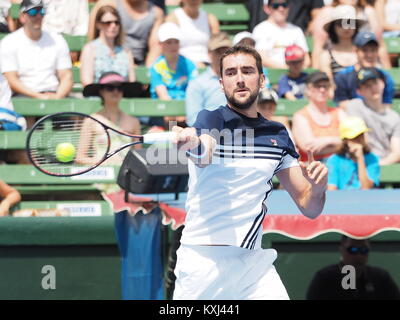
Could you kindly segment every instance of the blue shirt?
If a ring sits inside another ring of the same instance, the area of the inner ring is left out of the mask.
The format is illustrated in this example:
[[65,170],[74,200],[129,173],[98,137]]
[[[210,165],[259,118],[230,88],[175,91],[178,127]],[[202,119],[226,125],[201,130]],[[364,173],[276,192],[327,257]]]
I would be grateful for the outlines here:
[[151,98],[157,99],[158,97],[155,91],[156,87],[162,85],[166,86],[169,96],[173,99],[185,99],[186,91],[189,82],[197,76],[197,69],[194,63],[190,60],[180,55],[177,63],[176,70],[170,69],[164,56],[162,54],[153,64],[150,68],[150,90]]
[[278,93],[279,97],[284,97],[284,96],[287,92],[291,92],[297,99],[301,99],[304,98],[304,93],[306,85],[306,81],[307,73],[303,72],[302,72],[298,78],[292,78],[287,75],[289,74],[285,74],[280,77],[278,84]]
[[[350,158],[346,156],[335,154],[328,158],[327,162],[328,172],[328,184],[336,186],[340,190],[361,189],[361,185],[360,180],[358,176],[358,166],[356,162]],[[379,186],[380,172],[379,159],[374,153],[368,153],[364,155],[367,174],[370,180],[374,182],[375,187]]]
[[[363,98],[356,93],[357,87],[357,74],[354,66],[350,66],[339,72],[335,76],[335,83],[336,85],[334,101],[338,103],[342,101],[349,100],[357,98]],[[395,87],[394,82],[391,76],[385,71],[381,69],[377,69],[382,73],[384,77],[385,86],[383,94],[383,103],[391,104],[395,93]]]

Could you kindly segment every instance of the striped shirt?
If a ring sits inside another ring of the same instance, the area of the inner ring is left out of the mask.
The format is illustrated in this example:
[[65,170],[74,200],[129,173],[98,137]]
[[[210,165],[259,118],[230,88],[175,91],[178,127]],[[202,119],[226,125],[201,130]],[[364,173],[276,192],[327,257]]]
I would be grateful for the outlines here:
[[204,110],[200,112],[194,125],[199,135],[208,131],[217,141],[211,164],[204,168],[199,168],[189,161],[189,188],[186,206],[187,216],[181,240],[182,244],[197,245],[208,245],[212,244],[237,246],[249,249],[256,249],[261,247],[262,222],[267,212],[267,199],[272,190],[272,177],[280,170],[298,165],[298,155],[290,138],[284,126],[277,122],[265,120],[260,114],[257,118],[250,118],[238,113],[226,106],[222,106],[213,111]]

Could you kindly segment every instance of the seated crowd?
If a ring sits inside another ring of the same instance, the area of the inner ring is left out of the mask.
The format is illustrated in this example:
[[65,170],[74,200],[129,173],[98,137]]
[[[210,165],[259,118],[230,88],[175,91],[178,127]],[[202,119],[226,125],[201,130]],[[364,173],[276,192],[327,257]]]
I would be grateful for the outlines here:
[[[226,49],[234,45],[252,45],[261,55],[266,78],[272,69],[284,69],[277,84],[268,85],[259,93],[259,113],[267,119],[284,123],[297,147],[302,161],[307,161],[307,151],[312,151],[318,160],[326,162],[329,168],[329,189],[367,189],[379,186],[379,166],[400,163],[400,115],[391,109],[396,92],[393,78],[386,70],[399,63],[389,55],[383,38],[400,36],[400,1],[339,1],[313,1],[314,7],[306,6],[301,0],[248,0],[247,5],[250,15],[249,30],[234,35],[223,32],[216,16],[201,9],[203,1],[181,0],[109,0],[87,1],[14,0],[1,2],[0,31],[7,34],[0,42],[1,84],[0,93],[1,108],[13,109],[10,97],[27,97],[41,99],[60,99],[72,96],[73,80],[72,65],[80,67],[80,81],[85,88],[78,98],[96,96],[101,98],[103,107],[95,116],[117,128],[134,133],[150,130],[167,130],[169,121],[173,120],[188,126],[193,125],[199,112],[204,109],[213,110],[226,103],[226,98],[220,88],[220,58]],[[142,117],[138,119],[122,112],[118,106],[122,97],[133,97],[127,88],[133,88],[134,96],[165,100],[178,99],[186,102],[186,115],[181,117],[166,117],[157,119]],[[305,100],[304,107],[290,118],[274,116],[279,100]],[[62,34],[86,35],[88,40],[81,53],[71,52]],[[139,65],[149,69],[150,85],[137,83],[135,70]],[[12,163],[26,163],[26,158],[19,153],[1,152],[2,161]],[[13,1],[20,4],[19,20],[11,19],[9,10]],[[36,121],[36,117],[26,117],[28,129]],[[177,8],[167,13],[166,6],[177,5]],[[307,36],[313,40],[312,48],[307,41]]]

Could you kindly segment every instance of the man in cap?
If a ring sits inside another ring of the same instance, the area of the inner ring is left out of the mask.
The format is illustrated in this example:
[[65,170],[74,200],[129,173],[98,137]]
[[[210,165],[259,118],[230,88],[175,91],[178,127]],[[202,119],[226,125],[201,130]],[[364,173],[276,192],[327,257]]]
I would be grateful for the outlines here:
[[[339,251],[341,256],[339,262],[325,267],[316,272],[307,290],[306,297],[307,300],[400,300],[400,292],[396,283],[391,276],[388,271],[380,267],[370,266],[368,260],[371,245],[368,239],[353,239],[343,235],[340,242]],[[349,279],[348,275],[350,274],[344,267],[348,270],[349,266],[353,267],[355,279],[351,279],[352,283],[354,280],[354,286],[346,287],[342,283],[349,283],[345,278]]]
[[292,45],[287,47],[285,51],[285,61],[288,66],[288,73],[281,76],[278,83],[278,92],[279,96],[294,101],[298,99],[303,99],[306,85],[305,85],[307,73],[303,72],[304,64],[305,54],[304,50],[300,47],[296,45]]
[[298,27],[288,22],[287,20],[290,2],[287,0],[269,0],[267,4],[264,4],[264,9],[269,16],[268,19],[256,26],[253,31],[253,35],[256,41],[256,49],[262,57],[264,66],[272,68],[287,68],[284,55],[285,48],[291,45],[295,44],[301,47],[307,53],[305,57],[305,67],[310,66],[310,58],[308,54],[309,49],[303,31]]
[[219,81],[220,77],[220,58],[222,55],[232,44],[228,34],[224,32],[219,33],[211,36],[208,45],[208,52],[210,57],[211,65],[198,77],[189,83],[186,95],[186,121],[189,126],[193,125],[199,112],[204,109],[212,111],[216,109],[221,105],[226,104],[226,99],[224,94],[221,89]]
[[[73,83],[72,79],[71,60],[68,45],[62,36],[57,34],[49,33],[42,31],[43,18],[45,14],[45,9],[42,0],[23,0],[20,9],[20,17],[23,27],[8,35],[2,40],[0,52],[2,72],[7,79],[14,94],[35,98],[44,99],[58,99],[63,98],[69,94],[72,88]],[[29,125],[32,121],[28,121]]]
[[[378,68],[379,64],[379,43],[374,33],[370,32],[359,32],[354,39],[353,42],[356,47],[356,51],[358,59],[358,63],[356,65],[348,67],[336,74],[335,79],[334,78],[336,87],[334,101],[341,107],[345,108],[349,101],[350,100],[359,97],[357,93],[357,72],[362,68],[366,68],[373,67]],[[377,70],[382,74],[385,86],[382,98],[382,102],[389,105],[392,104],[394,94],[395,94],[394,82],[391,76],[385,71],[381,69]]]
[[42,24],[45,13],[45,9],[42,0],[24,0],[21,4],[20,10],[21,12],[20,17],[23,27],[5,37],[2,41],[1,46],[1,50],[2,72],[7,79],[14,93],[35,98],[50,99],[57,99],[65,97],[70,91],[72,87],[72,80],[71,61],[68,46],[62,36],[52,34],[42,31]]
[[384,75],[376,68],[362,68],[357,73],[357,94],[362,97],[351,100],[348,104],[347,111],[349,115],[358,117],[364,120],[367,126],[371,130],[368,134],[368,143],[371,148],[371,151],[380,157],[380,165],[386,165],[400,162],[400,116],[389,107],[382,102],[384,87]]

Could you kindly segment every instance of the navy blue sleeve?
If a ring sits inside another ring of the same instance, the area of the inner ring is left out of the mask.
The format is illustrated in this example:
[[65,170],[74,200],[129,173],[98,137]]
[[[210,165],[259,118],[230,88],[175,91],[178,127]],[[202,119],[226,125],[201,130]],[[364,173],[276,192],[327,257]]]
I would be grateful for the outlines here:
[[220,108],[217,109],[212,111],[207,110],[203,110],[199,112],[196,120],[194,124],[193,125],[194,128],[196,128],[198,135],[202,131],[215,129],[221,131],[224,127],[224,122],[223,117],[221,113]]

